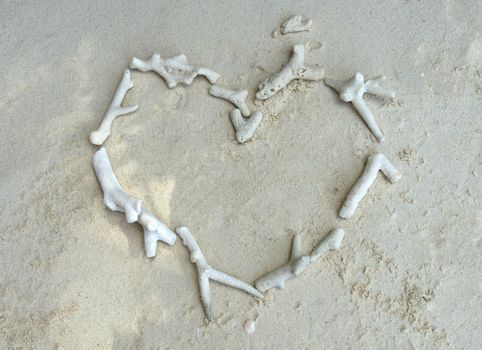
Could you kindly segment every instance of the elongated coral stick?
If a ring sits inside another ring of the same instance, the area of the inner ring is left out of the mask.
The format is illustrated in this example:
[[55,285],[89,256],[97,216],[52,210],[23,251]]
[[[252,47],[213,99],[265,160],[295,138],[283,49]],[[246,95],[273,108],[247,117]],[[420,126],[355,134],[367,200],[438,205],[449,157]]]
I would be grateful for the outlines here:
[[94,154],[93,163],[96,175],[104,193],[104,203],[108,209],[125,213],[126,221],[129,223],[139,222],[142,226],[144,231],[145,251],[147,257],[154,257],[156,254],[158,240],[162,241],[169,245],[175,244],[177,237],[169,228],[152,214],[148,209],[143,206],[141,201],[124,191],[113,171],[110,161],[104,146]]
[[272,288],[283,288],[287,280],[298,275],[306,269],[310,262],[309,256],[301,254],[301,237],[298,233],[293,236],[289,261],[263,276],[259,278],[255,281],[255,287],[262,292],[264,292]]
[[90,134],[90,142],[95,145],[102,145],[111,134],[112,123],[119,116],[131,113],[138,109],[137,105],[126,107],[121,106],[122,103],[128,90],[133,87],[133,83],[131,79],[130,70],[126,69],[124,72],[123,77],[114,95],[114,97],[105,115],[99,128]]
[[357,181],[349,192],[345,201],[339,212],[339,216],[346,219],[351,218],[354,214],[359,204],[376,178],[379,170],[393,183],[397,182],[401,178],[401,174],[387,158],[380,152],[369,157],[362,175]]
[[340,248],[344,233],[342,229],[333,230],[314,248],[309,256],[301,254],[301,239],[299,234],[294,235],[291,249],[290,258],[288,262],[259,278],[255,282],[255,287],[262,292],[264,292],[272,288],[283,288],[287,280],[297,276],[303,272],[307,268],[309,264],[323,255],[330,250]]
[[99,182],[104,193],[104,203],[107,208],[113,211],[119,211],[125,213],[126,221],[130,223],[136,222],[142,210],[142,201],[130,195],[124,191],[114,173],[105,148],[101,147],[94,155],[93,164]]
[[318,259],[331,250],[338,250],[340,247],[345,234],[344,230],[339,228],[335,228],[337,229],[332,230],[328,235],[324,237],[318,245],[314,247],[309,257],[311,263]]

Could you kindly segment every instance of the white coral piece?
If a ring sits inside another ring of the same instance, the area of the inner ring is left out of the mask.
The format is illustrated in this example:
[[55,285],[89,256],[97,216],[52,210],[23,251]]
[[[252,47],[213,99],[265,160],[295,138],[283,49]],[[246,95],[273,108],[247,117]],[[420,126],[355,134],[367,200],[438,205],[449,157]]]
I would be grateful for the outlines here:
[[380,76],[365,82],[363,74],[358,72],[351,78],[345,81],[341,81],[332,79],[325,79],[324,83],[328,86],[336,90],[339,94],[340,99],[346,102],[351,102],[354,107],[358,112],[370,130],[379,142],[384,141],[384,135],[378,126],[374,117],[363,98],[364,93],[367,93],[384,97],[392,98],[395,97],[395,92],[391,90],[383,88],[379,83],[380,80],[384,80],[385,76]]
[[307,268],[309,264],[323,255],[330,250],[334,249],[336,250],[340,248],[344,233],[343,229],[334,229],[313,249],[310,255],[302,255],[301,250],[301,239],[299,234],[296,234],[293,238],[290,257],[289,261],[276,269],[261,277],[255,281],[255,286],[259,291],[264,292],[272,288],[283,288],[287,280],[299,275]]
[[164,79],[169,88],[174,88],[180,83],[190,85],[198,74],[199,75],[205,76],[211,84],[215,84],[221,76],[219,74],[208,68],[196,68],[188,63],[186,56],[182,54],[171,58],[162,59],[158,53],[154,53],[149,59],[145,61],[135,57],[131,60],[130,67],[144,72],[149,71],[154,71]]
[[265,100],[272,96],[292,81],[296,79],[315,81],[323,80],[324,74],[324,70],[325,69],[307,66],[304,63],[305,46],[302,44],[298,44],[293,46],[293,52],[291,58],[281,70],[260,84],[259,89],[256,95],[257,99],[261,100]]
[[119,116],[131,113],[138,109],[137,105],[126,107],[121,106],[122,103],[128,90],[134,86],[131,78],[130,69],[125,69],[122,79],[114,95],[114,97],[105,115],[99,128],[90,134],[90,142],[95,145],[102,145],[111,134],[112,123]]
[[236,138],[239,143],[244,143],[254,137],[254,134],[261,122],[263,117],[262,113],[258,111],[254,112],[249,118],[244,118],[241,113],[239,109],[235,109],[231,111],[230,116],[233,125],[236,131]]
[[401,174],[389,160],[380,152],[369,157],[365,166],[363,173],[354,185],[348,194],[339,212],[339,216],[346,219],[351,218],[354,214],[360,202],[366,194],[368,190],[375,180],[379,170],[393,183],[397,182],[401,178]]
[[248,90],[240,90],[236,91],[224,88],[217,85],[210,86],[209,92],[212,96],[224,99],[230,102],[234,105],[239,109],[244,117],[248,117],[251,113],[246,103],[246,99],[248,95]]
[[261,299],[264,297],[262,293],[247,283],[211,267],[207,262],[198,244],[189,229],[185,226],[176,228],[176,233],[182,238],[183,244],[189,249],[191,256],[191,262],[195,264],[197,268],[202,303],[205,311],[206,316],[209,322],[214,321],[214,315],[212,309],[211,296],[209,283],[211,279],[225,285],[241,290],[257,298]]
[[284,22],[281,26],[280,30],[282,34],[294,33],[299,32],[305,31],[309,31],[313,23],[314,22],[310,19],[305,20],[307,21],[303,21],[303,17],[300,15],[295,15]]
[[169,245],[174,245],[177,238],[175,234],[163,223],[152,214],[148,209],[143,206],[141,201],[124,191],[114,173],[106,151],[104,146],[94,154],[93,163],[96,175],[104,193],[104,203],[108,209],[125,213],[126,221],[129,223],[139,222],[143,227],[144,231],[145,251],[147,257],[154,257],[156,254],[158,239]]

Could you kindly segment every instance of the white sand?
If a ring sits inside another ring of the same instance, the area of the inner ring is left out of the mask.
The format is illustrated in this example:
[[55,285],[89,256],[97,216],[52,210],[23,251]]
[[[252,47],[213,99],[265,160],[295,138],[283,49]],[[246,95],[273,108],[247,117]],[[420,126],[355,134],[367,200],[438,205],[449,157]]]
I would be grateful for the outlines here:
[[[0,119],[0,349],[67,349],[308,349],[371,348],[478,349],[481,343],[482,161],[482,5],[480,1],[332,1],[330,5],[315,1],[245,1],[221,4],[155,0],[139,5],[133,1],[82,1],[4,2],[0,14]],[[398,102],[387,104],[373,97],[367,101],[387,139],[378,145],[353,109],[322,83],[296,83],[259,106],[265,116],[253,142],[238,146],[229,119],[230,104],[208,96],[208,83],[201,77],[192,86],[169,90],[155,74],[133,73],[135,88],[129,93],[127,104],[139,102],[139,113],[116,119],[112,137],[105,143],[122,185],[173,227],[181,224],[190,226],[211,265],[250,282],[287,260],[293,232],[303,232],[303,248],[307,251],[337,224],[347,231],[341,250],[327,255],[260,304],[237,290],[212,285],[216,323],[205,326],[194,267],[180,241],[172,249],[160,244],[155,260],[145,259],[140,225],[127,225],[123,215],[110,212],[103,206],[101,192],[90,161],[96,148],[88,143],[89,133],[97,128],[131,56],[146,58],[155,50],[167,57],[185,52],[192,64],[211,67],[223,75],[222,85],[235,89],[248,88],[251,99],[258,84],[288,60],[292,44],[309,40],[323,47],[307,53],[306,62],[326,67],[326,77],[347,78],[359,70],[368,78],[386,73],[385,85],[398,91]],[[392,186],[380,175],[352,219],[344,222],[335,217],[346,194],[363,169],[366,156],[375,151],[386,153],[403,174],[402,181]],[[306,15],[314,20],[312,32],[272,38],[272,31],[292,14]],[[243,328],[244,321],[256,319],[256,331],[248,336]]]

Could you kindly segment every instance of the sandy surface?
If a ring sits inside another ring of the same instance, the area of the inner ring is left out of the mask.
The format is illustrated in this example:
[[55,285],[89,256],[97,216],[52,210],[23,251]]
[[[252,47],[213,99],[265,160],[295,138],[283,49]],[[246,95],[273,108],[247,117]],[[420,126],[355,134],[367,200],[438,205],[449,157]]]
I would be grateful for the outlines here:
[[[113,2],[83,1],[3,2],[0,18],[0,119],[0,349],[10,349],[234,349],[339,349],[343,348],[476,349],[481,345],[482,111],[482,4],[478,1],[334,1],[326,5],[317,0],[303,2],[281,1],[200,2],[156,0],[140,5],[132,1]],[[131,56],[146,58],[155,50],[165,57],[185,53],[193,64],[207,66],[221,72],[223,86],[248,89],[252,99],[258,83],[277,70],[290,56],[291,44],[310,40],[318,48],[306,53],[306,62],[326,67],[326,76],[343,79],[361,70],[367,77],[386,74],[385,85],[398,91],[398,100],[388,103],[373,97],[367,101],[387,139],[378,145],[355,111],[321,83],[297,83],[257,107],[266,114],[253,142],[238,146],[228,115],[231,105],[207,95],[208,82],[200,78],[191,86],[169,90],[156,74],[132,73],[135,85],[126,103],[139,102],[139,113],[117,119],[113,135],[106,144],[116,173],[126,189],[140,198],[171,227],[183,224],[191,227],[211,265],[250,282],[287,260],[292,232],[301,232],[306,252],[332,228],[340,225],[347,232],[341,250],[325,256],[281,290],[271,291],[262,304],[238,291],[214,285],[212,291],[216,323],[205,326],[194,266],[180,241],[172,248],[159,244],[157,258],[145,259],[140,226],[127,224],[123,216],[106,210],[91,163],[96,148],[88,143],[88,134],[98,126]],[[380,176],[352,220],[342,221],[335,216],[348,191],[363,169],[366,156],[376,151],[384,152],[403,173],[402,181],[393,186]],[[314,21],[313,32],[274,38],[270,35],[282,21],[293,14],[309,15]],[[248,336],[242,328],[245,320],[256,320],[256,331]]]

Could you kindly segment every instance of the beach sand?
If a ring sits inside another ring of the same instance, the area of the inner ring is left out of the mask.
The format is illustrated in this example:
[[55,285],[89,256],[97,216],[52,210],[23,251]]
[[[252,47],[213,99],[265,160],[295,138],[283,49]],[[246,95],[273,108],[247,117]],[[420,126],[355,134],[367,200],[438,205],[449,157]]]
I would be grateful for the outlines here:
[[[0,121],[0,349],[479,349],[482,337],[481,255],[482,251],[482,3],[478,1],[286,1],[195,2],[186,1],[85,1],[4,2],[0,16]],[[120,183],[172,228],[183,224],[191,228],[211,266],[250,282],[288,260],[292,234],[300,232],[306,253],[335,226],[347,231],[340,250],[325,255],[282,289],[271,290],[261,303],[239,291],[211,283],[215,323],[205,324],[195,268],[180,239],[173,248],[160,243],[155,259],[145,258],[141,227],[106,209],[91,161],[97,147],[89,144],[89,133],[97,128],[132,57],[147,58],[155,51],[167,58],[184,52],[192,65],[210,67],[222,75],[221,85],[235,89],[248,88],[250,109],[263,111],[264,118],[253,141],[239,146],[229,119],[231,104],[208,95],[209,82],[197,77],[192,85],[169,90],[157,74],[132,71],[135,87],[127,94],[126,105],[139,103],[139,112],[118,118],[105,145]],[[398,92],[392,102],[369,96],[366,101],[387,139],[379,145],[356,112],[321,82],[295,82],[265,102],[253,102],[258,84],[278,70],[289,59],[293,44],[311,41],[305,62],[326,68],[326,77],[345,80],[359,70],[368,78],[383,74],[388,78],[383,85]],[[399,183],[391,184],[380,174],[350,221],[336,218],[345,196],[362,171],[368,154],[383,152],[403,174]],[[272,38],[272,32],[293,14],[305,15],[315,22],[311,31]],[[244,323],[255,319],[255,333],[245,334]]]

